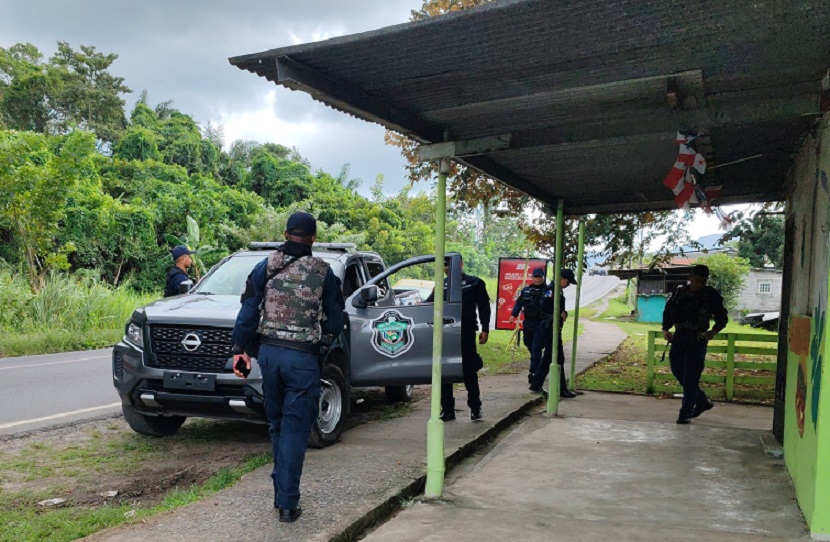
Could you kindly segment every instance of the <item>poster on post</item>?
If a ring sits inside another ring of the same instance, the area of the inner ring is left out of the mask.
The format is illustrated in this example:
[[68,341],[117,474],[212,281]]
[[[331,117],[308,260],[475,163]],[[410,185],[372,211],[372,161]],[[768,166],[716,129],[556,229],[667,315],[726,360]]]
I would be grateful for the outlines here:
[[523,287],[531,283],[531,274],[534,268],[544,268],[547,274],[550,260],[537,258],[533,259],[519,258],[499,258],[497,295],[496,296],[496,316],[495,329],[502,330],[515,330],[515,323],[511,324],[509,320],[515,301]]

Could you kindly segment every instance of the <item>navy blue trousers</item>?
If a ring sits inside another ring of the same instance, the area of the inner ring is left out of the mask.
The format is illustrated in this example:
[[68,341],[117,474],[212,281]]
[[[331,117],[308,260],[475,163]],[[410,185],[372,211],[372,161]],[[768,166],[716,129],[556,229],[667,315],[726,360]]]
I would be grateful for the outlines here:
[[320,372],[318,355],[277,346],[263,344],[260,348],[258,360],[262,374],[266,416],[269,426],[274,464],[271,476],[274,484],[274,506],[283,509],[297,508],[300,497],[300,484],[306,448],[314,422],[318,414],[320,394]]
[[[462,330],[461,337],[461,347],[463,378],[467,395],[467,405],[472,410],[477,410],[481,408],[480,389],[477,373],[483,366],[483,361],[477,350],[476,342],[477,334],[475,330],[470,331],[466,330]],[[455,403],[452,384],[442,384],[441,389],[441,407],[444,412],[453,412]]]
[[697,403],[707,403],[707,397],[699,385],[702,373],[705,367],[705,358],[708,342],[697,338],[697,333],[689,331],[679,331],[674,334],[669,354],[672,373],[683,388],[683,398],[681,406],[681,415],[691,416],[694,412]]

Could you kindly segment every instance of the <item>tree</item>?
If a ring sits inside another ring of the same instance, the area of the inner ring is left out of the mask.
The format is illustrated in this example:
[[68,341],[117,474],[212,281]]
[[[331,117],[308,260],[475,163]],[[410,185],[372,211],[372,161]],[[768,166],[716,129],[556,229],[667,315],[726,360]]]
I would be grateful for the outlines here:
[[737,244],[738,255],[749,260],[752,267],[761,268],[770,263],[777,269],[781,269],[783,265],[784,237],[784,221],[782,217],[761,211],[753,214],[749,220],[739,221],[732,230],[723,237],[722,242],[731,239],[739,239]]
[[696,263],[708,266],[710,271],[709,285],[715,288],[723,297],[725,307],[730,310],[735,308],[743,286],[744,278],[750,270],[749,260],[739,257],[732,257],[722,253],[716,253],[703,256],[697,259]]
[[53,239],[65,212],[67,197],[81,180],[95,178],[92,157],[95,151],[94,136],[91,132],[76,131],[68,135],[50,138],[41,134],[9,131],[0,133],[0,215],[12,223],[16,243],[23,251],[32,290],[38,292],[43,283],[44,261],[53,250]]

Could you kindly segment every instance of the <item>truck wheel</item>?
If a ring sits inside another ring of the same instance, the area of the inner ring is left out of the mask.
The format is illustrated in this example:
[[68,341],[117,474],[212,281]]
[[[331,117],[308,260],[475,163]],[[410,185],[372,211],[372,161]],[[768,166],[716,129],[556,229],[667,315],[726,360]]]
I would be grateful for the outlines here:
[[321,389],[319,411],[318,416],[311,433],[308,445],[313,448],[322,448],[330,445],[339,440],[343,427],[343,422],[346,411],[346,402],[348,398],[348,387],[344,376],[340,368],[334,365],[328,364],[323,367],[321,377]]
[[129,405],[122,404],[122,409],[124,417],[130,427],[136,432],[140,434],[159,437],[170,436],[176,433],[187,418],[183,416],[149,416],[137,412],[135,408]]
[[385,389],[387,400],[394,403],[401,402],[408,402],[413,399],[414,385],[406,385],[404,386],[386,386]]

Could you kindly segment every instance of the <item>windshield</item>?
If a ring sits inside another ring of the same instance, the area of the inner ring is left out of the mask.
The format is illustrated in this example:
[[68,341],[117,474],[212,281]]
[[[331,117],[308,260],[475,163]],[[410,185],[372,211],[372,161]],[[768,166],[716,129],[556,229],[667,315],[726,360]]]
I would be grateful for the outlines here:
[[[198,285],[192,292],[204,295],[241,295],[244,291],[247,278],[255,266],[261,261],[267,258],[268,254],[240,255],[232,257],[214,268]],[[335,260],[324,259],[331,267],[336,277],[342,275],[342,264]]]
[[232,257],[217,267],[199,283],[198,287],[194,291],[201,294],[210,295],[234,295],[238,296],[243,293],[248,275],[259,262],[266,258],[267,254],[260,255]]

